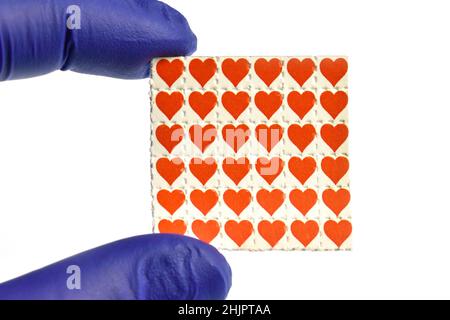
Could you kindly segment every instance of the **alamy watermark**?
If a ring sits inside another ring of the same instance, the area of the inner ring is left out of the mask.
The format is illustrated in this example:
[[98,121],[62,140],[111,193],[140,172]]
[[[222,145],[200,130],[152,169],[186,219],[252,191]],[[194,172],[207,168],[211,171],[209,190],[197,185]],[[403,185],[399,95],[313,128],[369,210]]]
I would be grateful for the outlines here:
[[[259,152],[258,148],[265,147],[270,150],[280,143],[282,143],[283,129],[274,127],[261,127],[257,129],[257,142],[250,143],[251,130],[247,126],[241,127],[223,127],[222,134],[225,143],[222,148],[231,148],[236,152],[242,147],[246,146],[249,156],[236,159],[232,157],[224,157],[223,164],[247,166],[250,159],[256,160],[261,175],[266,176],[277,175],[283,168],[284,162],[280,157],[267,158],[258,156]],[[189,134],[192,144],[188,144],[182,152],[187,155],[195,154],[195,149],[199,148],[202,152],[218,138],[219,133],[215,126],[208,126],[202,127],[198,125],[194,125],[189,129]],[[175,147],[185,139],[188,139],[183,128],[175,125],[171,128],[166,128],[161,131],[169,129],[169,134],[167,137],[166,144]],[[191,164],[214,164],[219,156],[203,159],[195,157],[191,159]],[[179,164],[184,161],[180,158],[175,158],[171,161],[175,164]],[[227,150],[215,150],[220,154],[227,154]],[[159,132],[156,132],[157,137]]]
[[66,272],[69,275],[66,282],[67,289],[72,290],[81,290],[81,268],[77,265],[71,265],[67,267]]
[[76,5],[71,5],[67,8],[66,13],[68,16],[66,21],[66,25],[69,30],[77,30],[81,29],[81,10],[80,6]]

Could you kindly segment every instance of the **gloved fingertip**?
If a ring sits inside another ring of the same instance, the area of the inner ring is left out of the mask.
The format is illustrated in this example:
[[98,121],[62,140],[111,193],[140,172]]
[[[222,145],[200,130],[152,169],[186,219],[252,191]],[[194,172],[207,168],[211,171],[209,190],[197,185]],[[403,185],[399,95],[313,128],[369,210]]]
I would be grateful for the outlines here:
[[184,15],[183,15],[178,11],[165,3],[157,1],[161,8],[162,13],[166,19],[168,23],[172,25],[177,43],[172,47],[174,50],[172,56],[185,56],[190,55],[197,50],[197,38]]
[[226,298],[231,287],[232,283],[232,277],[231,268],[222,254],[215,248],[199,240],[187,237],[175,235],[158,235],[164,244],[159,247],[158,255],[143,261],[137,273],[140,276],[139,299],[158,300],[222,300]]
[[[201,299],[222,300],[226,298],[232,285],[232,275],[231,268],[225,258],[216,248],[201,241],[195,240],[198,241],[197,253],[192,260],[192,264],[197,270],[198,275],[202,280],[208,289],[205,293],[205,296]],[[202,275],[207,275],[206,277],[202,277]]]
[[[144,78],[148,78],[151,72],[149,67],[152,59],[159,57],[188,56],[197,51],[197,38],[184,15],[175,9],[163,2],[156,0],[133,0],[149,15],[146,16],[147,22],[142,24],[143,33],[148,35],[147,40],[143,42],[146,43],[146,49],[140,53],[136,53],[137,58],[130,61],[141,61],[137,68],[117,68],[116,74],[110,74],[114,77],[131,79]],[[130,54],[133,52],[133,48],[128,48]],[[144,54],[148,51],[148,55]],[[143,50],[139,47],[138,50]],[[129,71],[134,69],[136,71]]]

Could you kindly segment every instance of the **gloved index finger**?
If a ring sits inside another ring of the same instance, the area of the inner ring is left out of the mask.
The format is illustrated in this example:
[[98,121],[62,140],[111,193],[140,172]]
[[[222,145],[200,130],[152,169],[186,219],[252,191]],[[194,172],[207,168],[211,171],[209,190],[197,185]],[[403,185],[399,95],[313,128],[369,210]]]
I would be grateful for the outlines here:
[[153,57],[166,56],[189,55],[196,50],[197,40],[186,19],[178,11],[159,1],[153,0],[26,0],[19,1],[10,0],[0,0],[0,81],[27,78],[45,74],[57,70],[69,70],[77,72],[126,79],[146,78],[149,74],[149,63]]

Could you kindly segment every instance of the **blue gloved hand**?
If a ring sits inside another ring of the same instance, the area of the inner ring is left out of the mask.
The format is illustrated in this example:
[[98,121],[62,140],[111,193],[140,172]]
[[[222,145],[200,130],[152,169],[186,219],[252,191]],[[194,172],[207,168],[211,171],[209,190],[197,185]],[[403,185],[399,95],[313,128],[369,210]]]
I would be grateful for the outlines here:
[[76,299],[89,299],[111,300],[115,299],[138,300],[173,299],[179,300],[208,299],[225,299],[231,286],[231,271],[224,257],[212,246],[195,239],[177,235],[161,234],[154,234],[130,238],[112,243],[80,254],[0,285],[0,299],[24,299],[28,300],[43,299],[69,300]]
[[196,50],[197,41],[186,20],[181,14],[165,4],[155,0],[0,0],[0,80],[22,79],[45,74],[57,70],[69,70],[82,73],[129,79],[144,78],[149,75],[149,62],[153,57],[166,56],[188,55]]
[[[20,79],[45,74],[59,69],[126,79],[144,78],[149,75],[149,62],[153,57],[187,55],[196,50],[196,39],[184,17],[175,10],[156,0],[0,0],[0,80]],[[224,257],[215,249],[209,245],[191,238],[175,235],[146,235],[123,240],[88,251],[0,285],[0,299],[225,299],[231,286],[231,270]]]

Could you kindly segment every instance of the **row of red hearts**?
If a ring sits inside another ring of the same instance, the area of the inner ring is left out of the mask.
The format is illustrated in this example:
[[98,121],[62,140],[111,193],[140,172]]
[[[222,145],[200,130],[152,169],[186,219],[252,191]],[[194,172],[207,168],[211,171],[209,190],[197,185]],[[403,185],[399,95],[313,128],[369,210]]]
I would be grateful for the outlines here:
[[[184,130],[182,126],[177,124],[170,126],[164,124],[158,126],[155,131],[156,137],[160,144],[170,153],[184,139]],[[291,142],[302,152],[313,142],[317,134],[314,125],[310,124],[301,125],[297,124],[290,124],[287,130],[288,136]],[[269,152],[280,142],[284,134],[284,128],[278,124],[269,125],[261,124],[255,127],[255,136],[258,142]],[[348,137],[348,126],[342,123],[337,125],[327,124],[322,125],[320,131],[320,135],[323,141],[335,152],[344,144]],[[236,152],[247,142],[251,135],[251,130],[247,125],[243,124],[236,126],[229,124],[222,127],[222,136],[225,142]],[[203,152],[216,140],[217,134],[217,129],[215,125],[210,124],[205,126],[197,125],[192,125],[189,129],[189,136],[194,145]]]
[[[279,111],[283,103],[284,97],[282,93],[278,91],[260,91],[255,93],[254,98],[254,102],[256,106],[265,117],[269,120]],[[218,99],[217,94],[211,91],[203,92],[195,91],[189,94],[188,102],[190,106],[195,113],[203,120],[212,112],[217,105]],[[180,111],[185,101],[183,94],[179,91],[169,92],[162,91],[157,93],[155,100],[156,104],[163,114],[170,120]],[[222,104],[229,114],[236,120],[248,107],[252,99],[249,93],[245,91],[234,92],[227,91],[222,94],[221,99]],[[290,91],[287,96],[287,101],[289,108],[302,120],[313,108],[316,102],[315,94],[311,91],[300,92],[296,91]],[[348,94],[344,91],[338,91],[334,93],[330,91],[324,91],[320,96],[320,103],[324,110],[335,120],[348,104]]]
[[[189,63],[188,69],[193,78],[203,87],[219,72],[219,68],[215,59],[211,58],[202,59],[194,58]],[[225,77],[237,88],[242,80],[248,76],[252,67],[252,63],[248,60],[244,58],[238,59],[226,58],[221,65],[221,69]],[[258,58],[254,64],[254,70],[257,76],[269,87],[278,78],[282,75],[283,65],[283,60],[278,58],[273,58],[269,60],[265,58]],[[302,60],[297,58],[291,58],[286,65],[286,69],[289,75],[302,87],[313,75],[317,68],[314,60],[310,58],[306,58]],[[331,85],[336,86],[348,71],[348,65],[346,60],[342,58],[334,59],[326,58],[321,60],[319,68],[322,75],[329,81]],[[183,60],[179,59],[168,60],[167,58],[157,61],[156,70],[161,79],[170,87],[182,76],[185,66]]]
[[[254,165],[256,171],[270,186],[280,174],[284,171],[285,163],[281,158],[275,157],[270,159],[262,157],[257,159]],[[223,159],[222,166],[223,172],[238,186],[241,181],[247,176],[253,166],[248,158],[243,157],[238,159],[230,158]],[[288,168],[292,175],[304,186],[307,181],[313,175],[317,168],[316,160],[311,157],[299,158],[301,157],[292,157],[288,162]],[[179,158],[170,159],[168,158],[159,158],[156,163],[156,169],[160,176],[171,186],[185,171],[185,163]],[[321,162],[321,169],[336,186],[349,170],[349,160],[345,157],[324,157]],[[192,174],[202,185],[206,185],[211,178],[217,173],[218,166],[214,158],[201,159],[199,158],[192,158],[189,164],[189,169]]]
[[[288,228],[284,222],[280,220],[272,221],[264,220],[259,222],[257,228],[258,232],[261,236],[271,247],[275,247],[288,232]],[[250,221],[246,220],[238,221],[230,220],[225,223],[223,228],[226,235],[240,247],[247,242],[254,233],[254,226]],[[305,222],[298,220],[291,223],[289,227],[290,233],[306,248],[319,234],[320,228],[318,222],[314,220],[310,220]],[[335,243],[338,248],[348,239],[352,232],[352,226],[350,221],[346,220],[337,221],[329,220],[323,224],[323,231],[328,238]],[[201,240],[208,243],[212,242],[218,235],[221,229],[219,222],[215,220],[210,220],[206,221],[200,220],[194,220],[191,226],[192,232]],[[158,228],[160,232],[167,233],[186,234],[188,225],[182,220],[176,220],[172,221],[164,219],[158,223]]]
[[[261,189],[256,192],[256,201],[268,214],[272,216],[279,210],[286,200],[286,195],[282,190],[278,189],[269,190]],[[217,191],[213,189],[203,190],[196,189],[190,192],[189,198],[192,204],[205,216],[209,214],[219,202],[219,195]],[[301,189],[292,189],[289,194],[290,203],[305,217],[318,202],[317,192],[313,189],[299,190]],[[350,192],[346,189],[325,189],[322,193],[322,202],[338,217],[341,213],[348,205],[350,201]],[[253,199],[250,191],[246,189],[242,189],[238,191],[230,189],[223,192],[223,202],[238,216],[249,207]],[[164,189],[157,192],[157,198],[158,202],[169,214],[173,215],[182,207],[186,200],[186,195],[182,190],[176,189],[171,191]]]

